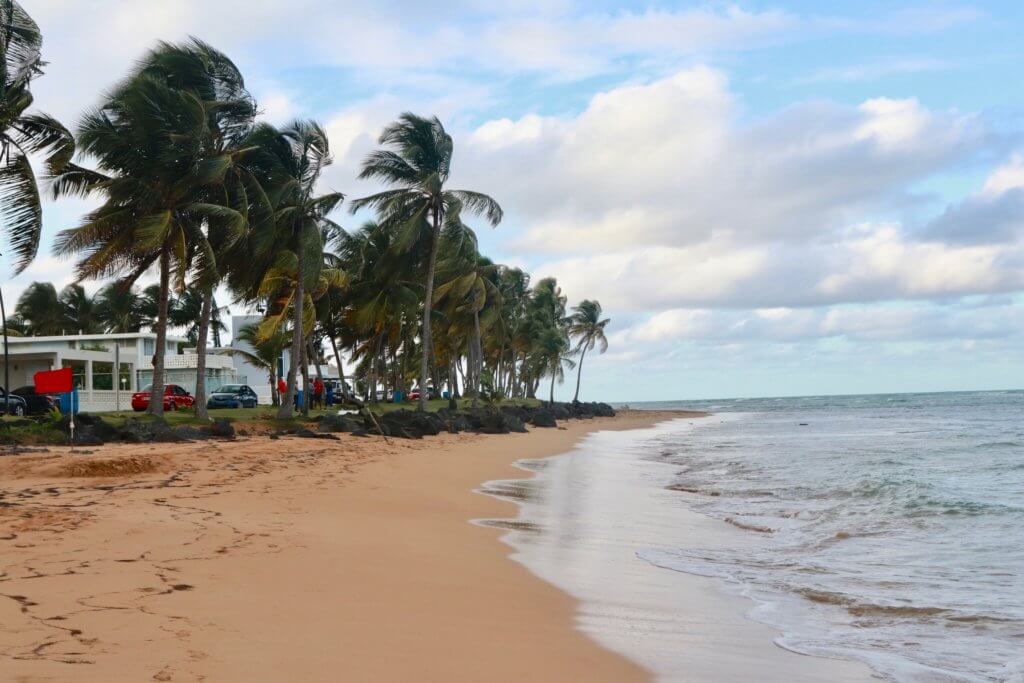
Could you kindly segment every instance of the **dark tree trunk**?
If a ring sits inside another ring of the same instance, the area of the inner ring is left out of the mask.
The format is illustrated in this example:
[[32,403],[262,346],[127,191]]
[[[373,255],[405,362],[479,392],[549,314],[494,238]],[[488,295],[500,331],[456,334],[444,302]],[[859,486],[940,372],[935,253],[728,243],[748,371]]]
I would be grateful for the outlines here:
[[425,286],[425,292],[422,328],[422,349],[419,376],[419,385],[420,392],[417,409],[425,412],[427,404],[427,383],[432,341],[431,332],[431,319],[435,269],[439,245],[440,215],[440,210],[436,206],[433,211],[433,222],[431,234],[431,242]]
[[163,398],[165,387],[165,362],[170,272],[169,253],[166,247],[162,250],[159,260],[160,279],[158,301],[158,312],[156,330],[156,340],[153,361],[153,375],[148,413],[159,417],[163,417]]
[[308,370],[309,360],[307,353],[308,345],[308,339],[302,345],[301,371],[303,384],[302,389],[302,399],[300,408],[302,416],[308,418],[309,414],[309,407],[311,402],[310,389],[309,374]]
[[580,386],[580,381],[584,359],[587,349],[584,345],[582,351],[578,368],[577,382],[573,402],[578,402]]
[[206,401],[206,350],[213,304],[213,292],[212,287],[204,293],[198,330],[198,337],[196,350],[197,356],[197,368],[195,394],[195,414],[198,419],[209,419]]
[[277,415],[278,419],[288,419],[293,417],[293,407],[295,396],[295,388],[297,373],[297,363],[301,362],[304,337],[303,332],[303,302],[304,298],[302,249],[300,244],[296,250],[297,260],[297,278],[295,296],[293,302],[293,337],[290,352],[286,391],[281,400]]

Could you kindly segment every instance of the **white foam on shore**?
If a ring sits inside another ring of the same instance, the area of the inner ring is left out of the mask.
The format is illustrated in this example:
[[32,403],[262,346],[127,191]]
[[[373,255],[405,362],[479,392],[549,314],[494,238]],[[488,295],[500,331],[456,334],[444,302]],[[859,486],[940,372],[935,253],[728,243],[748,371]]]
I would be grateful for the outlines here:
[[548,459],[540,469],[530,463],[524,468],[536,474],[527,485],[506,481],[484,485],[479,491],[516,501],[521,508],[517,522],[530,530],[510,530],[502,539],[516,550],[512,557],[545,580],[561,588],[579,601],[578,626],[603,646],[627,656],[667,681],[865,681],[873,676],[864,664],[795,654],[775,644],[778,632],[745,616],[755,606],[751,601],[724,591],[715,579],[662,569],[642,559],[638,554],[684,547],[737,547],[758,542],[754,535],[689,510],[679,492],[666,490],[678,467],[645,457],[664,435],[676,440],[688,430],[700,428],[701,420],[687,419],[667,422],[650,429],[589,434],[572,452]]

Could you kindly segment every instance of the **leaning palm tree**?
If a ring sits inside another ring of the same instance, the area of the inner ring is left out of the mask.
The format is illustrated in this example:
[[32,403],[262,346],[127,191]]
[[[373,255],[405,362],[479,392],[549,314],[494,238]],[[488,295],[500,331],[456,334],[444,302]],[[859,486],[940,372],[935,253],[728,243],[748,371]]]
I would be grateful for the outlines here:
[[[76,271],[79,280],[120,275],[130,284],[155,265],[159,271],[159,282],[152,392],[155,397],[163,394],[168,308],[172,275],[176,290],[183,290],[188,272],[206,284],[217,280],[215,251],[208,238],[216,229],[237,236],[246,226],[247,195],[230,182],[240,153],[215,145],[223,131],[251,120],[256,108],[235,65],[224,55],[203,42],[194,39],[182,45],[160,43],[99,107],[84,118],[78,133],[82,151],[97,160],[98,171],[70,164],[54,179],[54,194],[101,195],[106,201],[87,215],[79,227],[59,233],[55,246],[57,255],[80,255]],[[150,401],[149,412],[162,416],[163,401]]]
[[604,330],[611,320],[607,318],[601,319],[602,308],[599,302],[595,300],[584,300],[577,306],[573,307],[573,312],[568,319],[569,324],[568,334],[577,340],[576,349],[580,353],[576,386],[573,402],[578,401],[583,363],[586,352],[599,344],[599,354],[607,351],[608,343]]
[[[0,125],[0,235],[10,247],[15,274],[21,273],[36,256],[42,232],[42,212],[38,185],[28,155],[35,153],[46,154],[50,173],[59,172],[74,154],[74,140],[70,133],[56,120],[44,114],[26,114],[33,101],[30,82],[42,73],[41,34],[37,25],[15,0],[0,0]],[[8,353],[6,312],[0,291],[0,330],[3,334],[4,350],[4,386],[9,387]]]
[[434,281],[441,231],[450,214],[459,214],[458,209],[485,217],[493,227],[501,221],[503,214],[500,205],[489,196],[474,191],[445,189],[452,163],[453,141],[437,118],[423,118],[407,112],[384,130],[379,139],[380,144],[391,149],[374,150],[363,162],[360,178],[382,181],[392,188],[352,202],[352,209],[371,208],[377,210],[382,224],[395,230],[394,249],[400,253],[411,254],[426,266],[421,333],[420,386],[419,410],[426,410],[428,374],[432,344],[431,321]]
[[236,288],[245,291],[250,299],[270,302],[268,310],[260,329],[261,336],[269,337],[284,324],[290,312],[292,319],[292,339],[286,391],[278,411],[278,417],[283,419],[291,417],[297,371],[302,368],[304,395],[308,395],[308,373],[303,359],[307,341],[315,320],[313,301],[326,292],[329,286],[343,285],[343,273],[324,258],[324,244],[343,230],[328,217],[345,199],[340,192],[314,195],[322,171],[332,163],[327,135],[319,123],[312,121],[296,121],[280,130],[266,124],[256,127],[248,142],[259,148],[253,163],[254,172],[273,207],[273,227],[256,230],[251,240],[252,250],[245,255],[244,262],[234,268]]

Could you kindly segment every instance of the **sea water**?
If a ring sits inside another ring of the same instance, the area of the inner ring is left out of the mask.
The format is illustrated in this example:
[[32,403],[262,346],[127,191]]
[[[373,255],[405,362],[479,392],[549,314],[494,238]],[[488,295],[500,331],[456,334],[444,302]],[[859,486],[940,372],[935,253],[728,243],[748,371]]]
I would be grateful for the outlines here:
[[861,660],[886,677],[897,680],[1024,681],[1024,392],[977,392],[731,400],[634,404],[634,408],[690,408],[714,413],[696,428],[660,431],[632,450],[642,458],[673,466],[671,477],[653,483],[667,487],[689,508],[748,534],[752,542],[704,547],[686,544],[636,549],[638,557],[663,569],[714,577],[725,587],[755,600],[751,616],[779,629],[778,645],[801,653]]

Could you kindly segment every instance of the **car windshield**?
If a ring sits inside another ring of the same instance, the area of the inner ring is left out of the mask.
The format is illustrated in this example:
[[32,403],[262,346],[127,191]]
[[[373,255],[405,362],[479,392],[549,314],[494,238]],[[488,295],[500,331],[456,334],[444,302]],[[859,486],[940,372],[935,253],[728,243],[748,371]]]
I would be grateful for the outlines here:
[[152,388],[152,385],[146,385],[141,391],[141,393],[146,393],[151,392]]
[[242,385],[224,385],[217,390],[217,393],[239,393],[242,389]]

